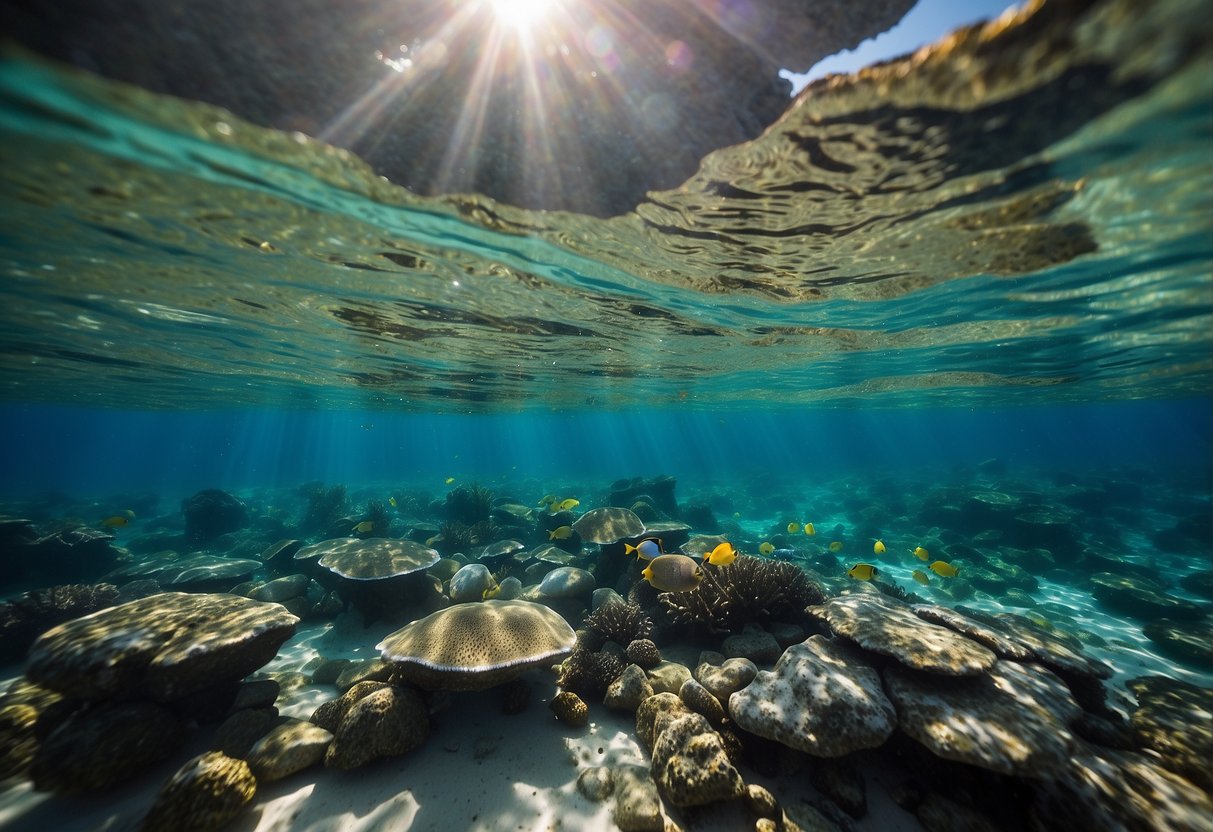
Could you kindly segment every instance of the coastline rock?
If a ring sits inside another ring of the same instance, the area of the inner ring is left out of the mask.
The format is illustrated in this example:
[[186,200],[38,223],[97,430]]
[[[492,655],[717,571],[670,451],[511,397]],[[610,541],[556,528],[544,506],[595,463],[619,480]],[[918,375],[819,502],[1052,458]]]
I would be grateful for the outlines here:
[[756,735],[819,757],[839,757],[861,749],[879,747],[890,736],[897,723],[894,707],[882,690],[880,676],[859,650],[841,642],[817,635],[787,649],[773,670],[759,672],[749,686],[729,696],[729,713],[738,726]]
[[622,832],[663,832],[664,826],[660,799],[656,785],[648,769],[640,766],[618,766],[613,771],[615,802],[612,818]]
[[696,669],[695,678],[722,703],[727,703],[732,694],[750,684],[759,672],[757,666],[747,658],[729,658],[717,666],[701,662]]

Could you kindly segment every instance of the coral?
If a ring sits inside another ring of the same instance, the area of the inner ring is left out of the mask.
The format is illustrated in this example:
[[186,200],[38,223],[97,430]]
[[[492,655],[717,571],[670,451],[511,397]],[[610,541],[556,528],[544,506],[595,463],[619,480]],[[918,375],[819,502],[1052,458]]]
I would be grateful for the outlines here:
[[625,656],[628,662],[635,664],[646,670],[655,667],[663,661],[656,643],[647,638],[638,638],[628,643],[625,652]]
[[387,683],[371,680],[355,683],[339,698],[327,701],[318,706],[310,720],[314,724],[334,734],[349,711],[358,701],[371,693],[388,687]]
[[26,592],[0,605],[0,664],[7,664],[23,657],[30,646],[41,633],[59,624],[112,605],[118,597],[118,589],[110,584],[103,583],[98,585],[78,584],[62,585]]
[[588,723],[588,706],[576,693],[565,691],[554,696],[549,706],[559,720],[567,724],[580,727]]
[[369,501],[362,519],[372,523],[372,530],[362,536],[369,537],[386,537],[389,531],[391,519],[388,512],[386,502],[375,499]]
[[440,525],[437,538],[432,542],[436,549],[444,554],[451,554],[468,550],[473,544],[473,537],[471,527],[459,522],[445,522]]
[[323,483],[315,482],[300,487],[300,491],[307,501],[308,505],[300,522],[301,528],[306,531],[325,531],[346,512],[346,489],[344,485],[336,485],[326,488]]
[[676,719],[657,735],[652,752],[652,772],[659,791],[668,803],[677,807],[699,806],[738,797],[745,793],[745,786],[740,774],[729,760],[722,740],[702,715],[693,713]]
[[342,769],[356,768],[378,758],[399,756],[421,745],[429,734],[428,708],[417,690],[406,687],[388,686],[372,692],[358,700],[343,717],[326,752],[324,760],[327,767]]
[[628,645],[636,639],[648,639],[652,632],[653,622],[638,604],[612,599],[586,617],[582,634],[582,646],[590,650],[599,650],[606,641],[612,641],[622,646]]
[[561,665],[558,684],[562,689],[575,692],[588,697],[600,698],[611,684],[625,669],[625,664],[615,653],[605,652],[593,652],[578,646]]
[[445,513],[448,520],[471,526],[489,519],[492,506],[492,494],[487,488],[474,484],[469,486],[461,486],[454,489],[446,495]]
[[704,628],[711,632],[739,631],[747,622],[763,623],[782,618],[798,618],[807,605],[820,603],[825,599],[821,588],[812,582],[800,567],[790,562],[768,560],[742,555],[726,567],[703,566],[707,576],[693,591],[674,593],[661,593],[659,600],[666,614],[673,622]]
[[218,829],[230,822],[253,797],[256,790],[256,781],[246,762],[228,757],[220,752],[208,752],[188,762],[163,786],[142,825],[144,832],[159,830],[205,830]]

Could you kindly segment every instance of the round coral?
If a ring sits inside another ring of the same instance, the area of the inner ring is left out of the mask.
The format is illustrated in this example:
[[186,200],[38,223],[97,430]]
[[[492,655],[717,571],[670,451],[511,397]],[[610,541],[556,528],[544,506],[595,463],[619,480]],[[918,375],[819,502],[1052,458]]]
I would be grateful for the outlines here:
[[638,604],[615,599],[604,604],[587,616],[583,626],[583,646],[592,650],[599,650],[605,642],[612,641],[624,647],[636,639],[648,638],[652,634],[653,622]]
[[656,667],[662,660],[660,652],[655,642],[648,638],[637,638],[628,643],[625,654],[626,658],[629,663],[635,664],[645,669]]

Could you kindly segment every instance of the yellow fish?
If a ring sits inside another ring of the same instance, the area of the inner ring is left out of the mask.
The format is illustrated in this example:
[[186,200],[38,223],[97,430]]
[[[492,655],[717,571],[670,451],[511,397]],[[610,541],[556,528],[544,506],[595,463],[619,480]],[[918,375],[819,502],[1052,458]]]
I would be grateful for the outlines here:
[[490,586],[488,587],[482,592],[482,600],[489,600],[498,596],[501,591],[500,585],[495,582]]
[[803,532],[808,536],[814,536],[816,532],[814,524],[810,522],[804,524]]
[[538,507],[544,507],[549,505],[552,503],[557,501],[557,499],[554,495],[548,494],[541,498],[539,502],[537,503]]
[[670,592],[683,592],[693,590],[703,580],[703,570],[691,557],[677,554],[664,554],[650,561],[641,574],[656,590]]
[[912,573],[912,578],[918,583],[925,586],[929,585],[930,581],[928,576],[920,570],[914,570]]
[[634,552],[639,559],[648,560],[652,560],[664,554],[659,539],[651,538],[640,541],[636,546],[625,543],[625,555],[629,556]]
[[425,541],[424,545],[428,547],[432,547],[436,543],[442,539],[440,535],[434,535],[429,538]]
[[737,554],[731,543],[724,541],[716,546],[711,552],[705,554],[704,558],[713,565],[720,566],[724,566],[732,563],[735,559]]
[[764,555],[768,555],[772,553],[775,548],[773,544],[768,541],[760,544],[759,548],[759,552]]
[[828,548],[830,552],[834,553],[838,553],[842,551],[844,547],[843,543],[840,541],[834,541],[829,544]]
[[938,560],[929,564],[929,569],[943,577],[954,577],[958,575],[959,569],[942,560]]
[[928,561],[930,557],[929,551],[923,547],[919,546],[913,550],[914,556],[923,561]]
[[800,525],[796,522],[792,521],[787,524],[786,529],[789,534],[793,534],[800,531]]
[[553,503],[552,508],[553,512],[560,511],[568,511],[579,505],[579,500],[570,498],[559,501],[558,503]]
[[393,496],[389,498],[389,503],[391,507],[396,508],[398,507],[397,499]]
[[882,554],[886,552],[886,547],[882,540],[877,539],[875,542],[873,548],[874,554],[878,555]]
[[106,518],[101,521],[101,525],[110,528],[119,528],[128,524],[131,519],[124,515],[115,515]]
[[361,534],[367,534],[374,530],[374,523],[368,520],[364,520],[355,525],[352,530],[354,533]]
[[875,566],[865,563],[858,563],[846,571],[851,578],[867,581],[872,579],[872,577],[879,574],[878,570]]
[[443,482],[447,485],[453,484],[455,481],[455,477],[451,476],[453,477],[447,477]]
[[570,525],[563,525],[549,532],[549,540],[564,540],[570,538],[574,532]]

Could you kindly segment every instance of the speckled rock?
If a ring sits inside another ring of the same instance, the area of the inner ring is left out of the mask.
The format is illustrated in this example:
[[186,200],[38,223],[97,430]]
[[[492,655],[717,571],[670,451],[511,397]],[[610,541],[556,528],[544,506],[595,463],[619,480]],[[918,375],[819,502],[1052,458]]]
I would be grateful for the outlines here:
[[643,701],[655,693],[643,669],[634,664],[629,664],[623,671],[608,687],[603,701],[606,706],[612,709],[634,713]]
[[757,784],[747,784],[744,797],[747,807],[755,817],[760,818],[778,819],[780,815],[780,810],[777,799],[768,789]]
[[1000,661],[984,676],[948,680],[891,666],[884,670],[885,690],[895,706],[901,730],[939,756],[1001,773],[1033,778],[1048,778],[1065,766],[1077,742],[1067,725],[1081,713],[1065,683],[1042,666]]
[[294,632],[299,619],[279,605],[226,594],[161,593],[100,611],[62,624],[43,634],[31,649],[26,674],[32,681],[81,699],[110,699],[121,695],[136,694],[166,703],[227,680],[238,680],[267,663]]
[[701,714],[692,713],[674,720],[658,735],[652,751],[652,773],[659,792],[671,805],[682,808],[707,804],[739,797],[744,793],[745,785],[740,774],[729,760],[720,737]]
[[342,719],[325,754],[325,765],[330,768],[349,769],[358,767],[378,758],[399,756],[421,745],[427,737],[429,728],[428,708],[420,695],[411,688],[390,685],[361,697],[348,711]]
[[594,766],[582,770],[579,774],[577,780],[577,789],[586,798],[595,802],[601,802],[613,793],[615,786],[614,777],[610,768],[605,766]]
[[693,679],[687,679],[679,691],[679,697],[686,706],[692,711],[703,715],[714,727],[719,728],[723,723],[727,716],[724,705],[701,684]]
[[1207,832],[1213,828],[1213,800],[1189,781],[1163,768],[1146,755],[1087,746],[1075,752],[1065,767],[1037,784],[1031,815],[1032,828],[1038,832],[1060,829],[1095,830],[1102,832],[1135,832],[1139,830],[1166,830],[1170,832]]
[[570,566],[563,566],[552,570],[545,575],[539,585],[539,591],[548,598],[584,598],[590,596],[595,588],[595,580],[593,574],[584,569]]
[[522,594],[524,590],[522,582],[516,577],[511,576],[505,578],[500,582],[498,591],[496,596],[496,600],[505,601],[518,599]]
[[449,586],[449,596],[454,603],[477,602],[484,600],[486,591],[496,587],[497,583],[488,567],[479,563],[472,563],[461,567],[450,579]]
[[323,703],[317,707],[309,720],[314,724],[323,728],[331,733],[335,733],[342,720],[348,712],[359,700],[373,692],[388,687],[387,683],[378,681],[363,681],[352,686],[340,697]]
[[1184,663],[1208,671],[1213,671],[1213,619],[1207,617],[1192,621],[1178,621],[1162,619],[1146,623],[1143,627],[1143,633],[1155,646],[1159,652]]
[[333,739],[333,733],[309,722],[292,720],[274,728],[254,745],[248,753],[247,760],[258,781],[263,783],[282,779],[322,762],[326,751]]
[[247,708],[272,707],[281,693],[281,685],[276,679],[259,679],[242,682],[238,687],[235,699],[231,706],[232,711]]
[[168,757],[179,749],[185,732],[177,718],[165,707],[144,701],[102,704],[79,711],[55,728],[40,744],[30,766],[30,775],[36,789],[64,794],[109,787],[128,780],[151,765]]
[[615,785],[615,806],[611,817],[621,832],[663,832],[664,826],[660,799],[657,788],[648,769],[638,766],[619,766],[613,770]]
[[248,593],[249,598],[259,601],[280,603],[303,595],[308,588],[311,579],[305,574],[294,574],[271,580],[262,584]]
[[1013,640],[997,629],[968,616],[959,611],[946,607],[935,605],[914,605],[913,612],[925,621],[947,627],[966,636],[991,650],[1000,657],[1017,661],[1028,661],[1034,655],[1029,648]]
[[722,641],[721,652],[728,658],[746,658],[757,664],[773,664],[780,656],[782,649],[773,635],[762,629],[753,625],[746,625],[742,633],[728,636]]
[[651,750],[658,735],[676,719],[692,713],[675,693],[663,692],[650,697],[642,702],[636,713],[636,734],[645,747]]
[[677,694],[687,679],[692,678],[691,671],[684,665],[675,662],[663,661],[656,666],[646,671],[654,692],[659,693],[668,693]]
[[866,650],[889,656],[913,669],[954,676],[974,675],[987,670],[997,661],[997,656],[990,650],[950,629],[925,622],[914,614],[910,608],[876,593],[864,593],[831,598],[824,605],[825,618],[834,632],[853,641]]
[[861,651],[838,640],[830,640],[818,635],[787,649],[773,670],[760,672],[749,686],[733,694],[729,700],[729,713],[738,725],[749,732],[817,756],[834,757],[883,744],[897,725],[893,706],[883,692],[879,675],[865,660]]
[[[1113,669],[1108,665],[1082,652],[1081,645],[1067,641],[1053,633],[1047,632],[1024,616],[1008,613],[999,613],[988,618],[988,622],[1000,627],[1007,637],[1028,648],[1036,661],[1053,671],[1069,678],[1079,676],[1094,680],[1109,679],[1113,674]],[[970,617],[980,617],[984,622],[988,617],[969,610],[965,613]]]
[[359,661],[351,661],[337,676],[334,683],[338,690],[345,691],[362,682],[367,681],[387,682],[390,677],[393,669],[391,664],[380,659],[366,659]]
[[559,721],[575,727],[585,726],[588,722],[588,705],[576,694],[569,691],[564,691],[555,695],[549,705]]
[[628,643],[625,652],[625,656],[628,662],[635,664],[646,670],[657,667],[662,660],[659,648],[650,638],[638,638]]
[[248,765],[243,760],[233,759],[219,752],[207,752],[189,761],[178,770],[160,790],[142,825],[142,832],[207,832],[220,829],[238,816],[245,805],[251,801],[256,791],[257,783]]
[[717,666],[701,663],[696,670],[696,679],[710,692],[723,703],[727,702],[732,694],[750,684],[758,673],[758,667],[747,658],[733,658],[724,661],[721,665]]
[[233,712],[216,729],[212,748],[229,756],[243,759],[256,742],[268,733],[278,721],[277,709],[271,708],[248,708]]
[[1162,764],[1213,794],[1213,771],[1209,768],[1213,757],[1213,689],[1199,687],[1186,682],[1161,676],[1135,678],[1127,684],[1139,703],[1131,718],[1131,728],[1136,741],[1160,754]]

